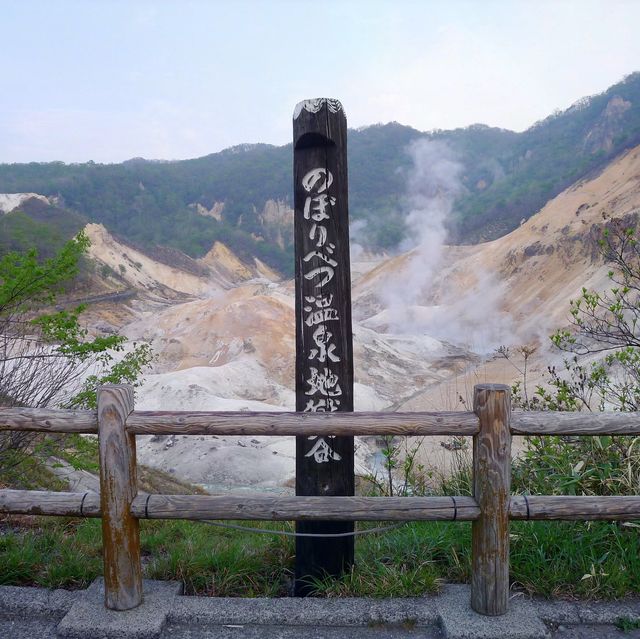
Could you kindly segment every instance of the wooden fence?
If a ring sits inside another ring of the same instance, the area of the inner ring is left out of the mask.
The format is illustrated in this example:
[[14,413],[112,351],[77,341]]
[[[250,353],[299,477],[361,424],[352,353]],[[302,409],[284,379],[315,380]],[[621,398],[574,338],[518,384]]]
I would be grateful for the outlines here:
[[[640,497],[510,496],[511,435],[561,435],[640,434],[640,416],[627,413],[511,413],[509,387],[487,384],[474,388],[474,412],[404,413],[258,413],[236,412],[160,412],[134,411],[132,388],[125,386],[103,386],[98,393],[98,411],[76,411],[18,408],[0,409],[0,430],[99,434],[100,494],[0,489],[0,513],[102,517],[105,592],[105,606],[115,610],[128,610],[142,603],[139,519],[316,520],[358,521],[371,520],[403,521],[418,520],[472,521],[472,566],[471,605],[479,614],[498,615],[506,613],[509,589],[509,520],[615,520],[640,519]],[[299,435],[432,435],[473,436],[473,496],[436,497],[313,497],[170,495],[136,493],[136,435]]]

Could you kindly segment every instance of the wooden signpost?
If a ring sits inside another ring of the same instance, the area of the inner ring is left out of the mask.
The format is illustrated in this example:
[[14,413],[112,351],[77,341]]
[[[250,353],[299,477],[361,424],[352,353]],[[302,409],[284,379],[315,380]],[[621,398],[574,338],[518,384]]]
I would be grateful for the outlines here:
[[[347,133],[346,117],[339,100],[319,98],[302,102],[296,106],[293,118],[295,240],[296,366],[296,410],[302,412],[332,412],[353,411],[353,375],[349,238],[348,216]],[[296,437],[296,496],[337,496],[354,495],[354,437],[312,436]],[[310,590],[309,577],[341,574],[354,563],[354,539],[350,536],[329,538],[297,537],[296,545],[295,595],[304,597]],[[330,534],[353,532],[353,522],[320,521],[316,522],[296,522],[297,533]]]

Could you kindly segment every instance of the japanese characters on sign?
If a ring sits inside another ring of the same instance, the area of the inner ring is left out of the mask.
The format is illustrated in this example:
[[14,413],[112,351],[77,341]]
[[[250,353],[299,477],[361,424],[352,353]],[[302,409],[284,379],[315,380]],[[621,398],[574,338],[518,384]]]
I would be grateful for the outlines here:
[[[343,392],[338,374],[331,369],[331,364],[340,362],[342,355],[333,339],[331,323],[340,321],[338,310],[333,306],[336,271],[340,266],[334,256],[336,247],[329,225],[336,201],[330,190],[334,177],[328,169],[319,167],[311,170],[304,175],[301,184],[307,194],[303,210],[303,230],[315,247],[303,257],[304,279],[315,283],[312,287],[311,295],[305,295],[304,315],[303,322],[310,328],[314,327],[309,352],[304,354],[307,361],[305,376],[305,395],[309,397],[304,412],[333,412],[339,409]],[[316,436],[307,438],[315,443],[304,456],[311,457],[318,463],[326,463],[330,461],[340,461],[341,456],[333,450],[325,438]]]
[[[337,99],[315,98],[297,103],[293,117],[293,198],[294,202],[296,350],[295,367],[296,412],[326,412],[325,418],[333,423],[337,412],[353,412],[353,354],[348,209],[347,123],[343,107]],[[354,437],[346,434],[334,437],[318,433],[314,436],[296,436],[296,496],[343,496],[355,494],[354,460]],[[355,525],[349,521],[296,521],[296,531],[303,535],[296,538],[295,595],[312,595],[309,577],[337,576],[349,571],[354,561],[354,537],[340,535],[352,533]],[[336,534],[340,537],[328,539],[323,536]]]

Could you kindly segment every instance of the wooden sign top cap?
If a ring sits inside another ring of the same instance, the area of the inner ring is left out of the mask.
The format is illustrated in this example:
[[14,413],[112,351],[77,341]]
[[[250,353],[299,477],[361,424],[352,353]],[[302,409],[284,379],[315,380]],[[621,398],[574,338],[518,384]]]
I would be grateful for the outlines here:
[[339,100],[330,98],[316,98],[304,100],[296,104],[294,111],[293,118],[295,120],[299,117],[303,110],[312,113],[317,113],[326,105],[330,112],[333,113],[344,112],[343,106]]

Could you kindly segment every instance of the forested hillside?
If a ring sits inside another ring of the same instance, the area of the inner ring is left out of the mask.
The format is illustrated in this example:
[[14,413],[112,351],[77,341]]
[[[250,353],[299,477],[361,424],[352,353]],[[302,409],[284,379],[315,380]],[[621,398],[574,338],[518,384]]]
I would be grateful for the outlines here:
[[78,233],[88,221],[85,217],[72,211],[66,210],[54,204],[44,202],[35,198],[30,198],[21,204],[18,210],[4,216],[0,210],[0,256],[10,251],[23,251],[34,247],[42,258],[50,258],[61,249],[68,239]]
[[564,111],[555,113],[514,138],[509,150],[496,158],[504,175],[497,175],[483,191],[466,194],[459,203],[460,222],[459,237],[463,240],[485,239],[500,236],[516,227],[522,218],[527,218],[538,210],[551,198],[579,179],[604,166],[619,153],[640,143],[640,73],[634,73],[602,94],[582,99]]
[[[445,142],[463,166],[463,191],[456,204],[456,219],[451,222],[451,237],[458,243],[493,238],[509,232],[572,182],[605,165],[613,156],[640,142],[640,73],[636,73],[599,95],[584,99],[564,111],[553,114],[522,133],[476,125],[462,129],[424,133],[396,123],[373,126],[349,132],[350,206],[352,220],[366,220],[361,241],[376,249],[392,248],[404,235],[406,169],[411,165],[406,148],[413,139],[424,138]],[[263,212],[268,199],[291,204],[292,174],[292,146],[240,145],[202,158],[183,161],[151,161],[135,159],[118,164],[66,164],[59,162],[0,165],[0,193],[32,192],[56,197],[61,206],[91,221],[100,222],[129,241],[149,246],[159,244],[174,247],[194,257],[203,255],[216,239],[223,241],[242,257],[256,256],[285,273],[292,268],[290,236],[275,242]],[[11,222],[17,227],[31,224],[23,219]],[[73,220],[64,227],[76,227]]]

